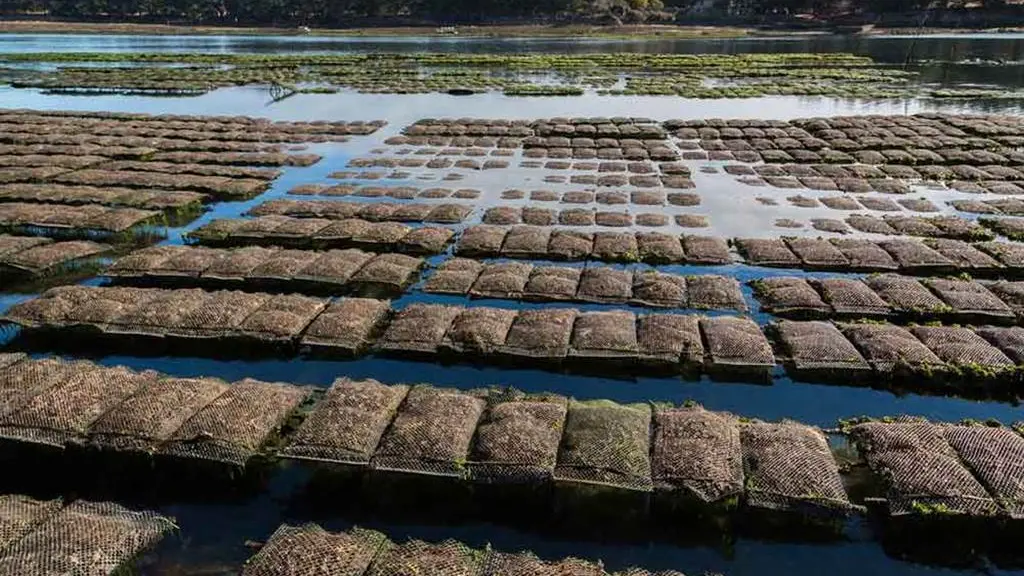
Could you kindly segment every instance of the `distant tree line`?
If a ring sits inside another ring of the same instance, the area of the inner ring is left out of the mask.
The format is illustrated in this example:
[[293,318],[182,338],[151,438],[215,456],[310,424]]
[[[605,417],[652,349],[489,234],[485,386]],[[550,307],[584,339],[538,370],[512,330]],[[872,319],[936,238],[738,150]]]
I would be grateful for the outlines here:
[[926,10],[957,10],[974,12],[1005,9],[1021,0],[0,0],[0,15],[40,15],[62,19],[249,25],[303,25],[324,27],[353,25],[355,20],[387,20],[428,21],[446,23],[491,22],[506,19],[581,20],[628,23],[689,17],[785,18],[799,14],[810,14],[825,18],[838,15],[904,13]]

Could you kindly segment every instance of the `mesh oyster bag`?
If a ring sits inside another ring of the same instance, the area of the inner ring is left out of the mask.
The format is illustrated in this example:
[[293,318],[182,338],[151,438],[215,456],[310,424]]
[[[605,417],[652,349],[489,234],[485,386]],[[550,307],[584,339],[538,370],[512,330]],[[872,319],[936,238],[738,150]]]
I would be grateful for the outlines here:
[[485,406],[485,401],[478,394],[426,386],[418,386],[410,390],[391,425],[383,437],[371,461],[371,467],[381,470],[440,476],[462,477],[464,471],[464,464],[468,458],[474,433]]
[[94,421],[88,430],[88,442],[94,446],[106,449],[142,452],[152,452],[197,412],[228,390],[228,383],[214,378],[182,378],[162,377],[153,381]]
[[404,385],[385,385],[375,380],[356,381],[341,377],[332,386],[291,438],[290,444],[280,451],[281,457],[362,466],[367,466],[385,431],[395,417],[410,388]]
[[728,414],[708,411],[699,406],[655,410],[652,455],[652,476],[656,490],[681,493],[704,502],[716,502],[742,494],[744,483],[743,462],[738,419]]
[[772,423],[754,422],[741,425],[741,439],[746,479],[746,504],[752,508],[790,512],[815,512],[827,515],[846,514],[854,509],[844,489],[837,464],[832,455],[825,435],[815,428],[792,422]]
[[307,396],[307,390],[290,385],[246,379],[232,384],[228,391],[218,397],[187,420],[169,439],[161,448],[160,454],[186,459],[201,459],[239,466],[244,466],[280,428],[291,413]]
[[18,542],[21,538],[58,513],[63,505],[61,499],[49,500],[38,500],[22,495],[2,495],[0,499],[0,557],[4,551]]
[[89,363],[79,363],[78,369],[65,374],[59,382],[35,395],[0,419],[0,437],[10,440],[62,447],[69,441],[83,437],[92,423],[98,418],[156,378],[156,372],[136,372],[123,367],[108,368]]
[[596,563],[576,558],[566,558],[553,561],[542,560],[531,552],[511,553],[496,552],[491,554],[484,572],[485,576],[608,576],[601,563]]
[[0,574],[7,576],[23,576],[31,574],[80,574],[84,576],[97,576],[111,574],[128,567],[133,559],[155,544],[175,527],[170,520],[150,512],[130,510],[114,503],[76,501],[40,525],[0,554]]
[[651,475],[650,442],[651,410],[649,406],[642,404],[625,405],[601,400],[583,402],[570,402],[560,449],[554,475],[556,482],[594,484],[645,492],[654,490]]
[[362,576],[386,542],[384,535],[374,531],[357,528],[346,532],[335,533],[327,531],[315,524],[292,526],[286,524],[279,527],[258,553],[248,560],[242,571],[243,576]]
[[885,482],[890,515],[925,514],[940,507],[950,513],[973,515],[990,515],[996,512],[996,504],[983,487],[960,461],[947,439],[942,427],[925,421],[910,419],[893,423],[870,422],[856,425],[848,431],[870,467]]
[[568,405],[565,397],[549,395],[526,395],[513,390],[492,393],[488,398],[488,406],[479,423],[468,466],[471,479],[476,482],[501,484],[524,483],[539,484],[550,480],[554,472]]
[[470,548],[462,543],[452,540],[436,543],[429,543],[417,540],[413,540],[405,543],[390,546],[380,552],[366,573],[366,576],[403,576],[416,575],[447,576],[481,576],[486,565],[488,553]]

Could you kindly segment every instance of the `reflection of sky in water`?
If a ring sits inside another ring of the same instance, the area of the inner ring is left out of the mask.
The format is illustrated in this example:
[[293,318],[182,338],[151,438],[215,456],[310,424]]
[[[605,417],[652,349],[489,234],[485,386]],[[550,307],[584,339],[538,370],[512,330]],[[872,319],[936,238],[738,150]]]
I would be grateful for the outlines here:
[[37,91],[0,88],[0,106],[8,108],[87,110],[126,110],[155,113],[198,114],[245,114],[283,120],[349,120],[386,118],[396,129],[421,118],[433,117],[516,118],[528,119],[560,116],[613,115],[644,116],[659,120],[674,118],[751,118],[784,119],[814,116],[862,114],[908,114],[939,111],[954,113],[1021,113],[1024,108],[1018,100],[862,100],[793,96],[708,100],[655,96],[515,97],[494,93],[459,96],[439,94],[417,94],[409,95],[345,93],[329,95],[301,94],[273,104],[266,89],[251,87],[220,90],[200,96],[183,98],[100,96],[79,97],[41,94]]
[[[326,156],[322,162],[309,168],[287,168],[269,192],[251,201],[221,203],[185,229],[169,230],[169,242],[181,242],[181,233],[217,217],[235,217],[268,198],[280,197],[294,185],[326,181],[327,173],[343,169],[350,158],[364,156],[406,125],[423,117],[536,118],[558,116],[648,116],[656,119],[716,117],[786,118],[848,114],[905,114],[939,109],[952,112],[980,111],[989,105],[1014,114],[1023,111],[1011,102],[969,103],[922,101],[849,101],[820,98],[782,97],[717,101],[654,97],[515,98],[494,94],[459,97],[440,95],[300,95],[271,105],[266,90],[239,87],[192,98],[171,99],[111,96],[85,98],[42,95],[34,91],[0,89],[0,108],[112,110],[189,114],[241,114],[285,120],[388,120],[390,124],[374,135],[339,144],[311,145],[309,150]],[[623,402],[653,400],[680,402],[692,398],[711,408],[767,419],[790,418],[828,427],[843,416],[913,414],[944,420],[997,418],[1007,423],[1021,418],[1020,409],[1009,404],[919,395],[896,395],[886,391],[796,382],[778,371],[770,385],[640,377],[629,380],[469,365],[450,366],[370,357],[353,361],[295,360],[228,361],[202,358],[109,356],[99,357],[100,362],[155,369],[180,376],[252,377],[325,386],[338,376],[373,377],[385,382],[428,382],[467,389],[487,385],[511,385],[530,391],[555,391],[580,398],[607,398]],[[502,550],[534,549],[543,557],[579,556],[604,559],[612,570],[635,564],[652,569],[680,569],[692,574],[711,569],[735,576],[830,572],[838,575],[876,573],[907,575],[931,574],[939,571],[887,558],[878,543],[856,530],[852,542],[826,546],[775,544],[741,539],[730,552],[660,543],[605,545],[565,541],[540,534],[486,525],[446,526],[410,526],[371,520],[359,524],[385,529],[394,539],[409,535],[435,540],[452,537],[480,546],[489,541]],[[179,562],[226,568],[203,573],[227,574],[251,553],[241,542],[269,534],[281,521],[306,519],[287,508],[287,498],[306,478],[296,467],[274,476],[270,491],[244,503],[208,506],[172,504],[159,508],[178,519],[184,539],[165,542],[149,574],[180,574],[172,567]],[[775,218],[791,217],[807,223],[812,217],[844,218],[847,212],[822,208],[806,209],[789,206],[784,198],[796,194],[817,197],[834,193],[747,187],[726,174],[703,174],[698,168],[724,162],[689,162],[702,204],[696,207],[665,207],[667,213],[709,214],[711,228],[692,231],[725,236],[821,234],[812,230],[782,230],[771,226]],[[515,168],[517,156],[509,169],[478,172],[398,168],[413,173],[457,171],[468,175],[458,182],[408,180],[363,182],[369,185],[406,185],[422,187],[477,188],[484,192],[470,221],[478,221],[484,208],[497,203],[501,189],[579,190],[583,186],[544,183],[543,176],[571,172]],[[716,273],[736,276],[741,282],[768,275],[805,273],[734,265],[721,267],[669,266],[660,269],[683,274]],[[566,306],[434,296],[415,291],[396,300],[397,307],[416,301],[509,307]],[[89,41],[88,49],[151,49],[159,43],[181,50],[181,39],[150,38],[145,48],[137,48],[138,39],[116,37]],[[197,48],[219,42],[226,51],[250,40],[264,46],[279,40],[232,38],[195,38],[184,43]],[[929,191],[926,195],[943,208],[945,199],[966,195]],[[758,310],[748,287],[743,290],[758,322],[771,320]],[[658,211],[659,207],[628,206],[596,207],[607,210]],[[0,297],[3,308],[29,296],[8,294]],[[781,205],[767,208],[753,199],[770,195]],[[574,207],[557,203],[535,203],[555,210]],[[346,528],[343,519],[326,521],[330,528]],[[608,309],[598,305],[573,305],[583,309]],[[46,49],[64,49],[63,40]],[[279,41],[291,48],[294,38]],[[30,46],[38,37],[27,37],[25,43]],[[682,232],[674,226],[658,230]],[[300,39],[314,45],[320,40]]]

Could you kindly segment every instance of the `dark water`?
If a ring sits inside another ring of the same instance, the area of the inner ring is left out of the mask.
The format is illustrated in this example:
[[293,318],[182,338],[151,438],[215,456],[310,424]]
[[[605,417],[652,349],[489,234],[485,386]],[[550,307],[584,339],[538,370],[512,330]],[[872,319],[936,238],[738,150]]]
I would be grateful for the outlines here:
[[[654,117],[763,117],[770,118],[863,113],[899,114],[938,109],[954,112],[996,110],[1022,113],[1015,102],[848,101],[819,98],[765,98],[737,101],[700,101],[671,98],[627,98],[605,97],[525,99],[486,94],[463,99],[442,95],[303,95],[275,104],[257,87],[219,91],[199,98],[171,99],[108,96],[95,98],[44,96],[34,91],[0,89],[0,107],[255,115],[283,119],[386,119],[392,124],[376,135],[343,144],[310,147],[326,158],[311,168],[288,168],[270,191],[253,201],[219,203],[188,227],[168,230],[168,242],[180,243],[182,233],[216,217],[233,217],[299,183],[322,182],[329,172],[343,168],[350,158],[362,155],[408,123],[422,117],[459,116],[531,118],[562,115],[642,115]],[[205,375],[233,379],[248,377],[326,386],[339,376],[370,377],[386,382],[423,382],[465,388],[504,384],[530,391],[552,391],[581,398],[607,398],[619,401],[699,401],[707,407],[765,419],[791,418],[822,426],[833,426],[839,417],[911,414],[942,420],[994,418],[1007,423],[1024,418],[1020,407],[1002,402],[968,400],[794,381],[778,372],[770,385],[661,378],[616,379],[466,365],[452,366],[371,357],[349,362],[302,359],[233,360],[227,359],[110,355],[97,358],[102,363],[155,369],[173,375]],[[889,38],[816,37],[793,39],[622,42],[537,40],[385,39],[0,35],[0,53],[45,51],[292,52],[353,51],[592,52],[623,51],[668,52],[795,52],[850,51],[896,65],[910,59],[1020,61],[1024,36]],[[691,574],[713,569],[730,575],[865,574],[1009,573],[979,562],[974,568],[955,570],[895,559],[885,553],[865,526],[852,526],[849,541],[833,544],[789,544],[742,538],[729,548],[675,545],[658,539],[630,544],[601,544],[487,524],[407,524],[360,518],[359,523],[384,530],[390,537],[455,538],[480,547],[490,541],[498,550],[532,549],[545,558],[572,556],[603,559],[611,570],[637,564],[652,570],[677,569]],[[290,497],[305,484],[308,475],[298,467],[288,467],[275,474],[264,492],[236,503],[198,504],[159,501],[155,507],[177,519],[181,534],[163,545],[144,570],[146,574],[232,574],[251,552],[243,542],[266,538],[280,522],[309,519],[290,507]],[[716,234],[775,234],[753,214],[727,212],[734,197],[752,192],[710,177],[697,183]],[[935,65],[924,69],[926,77],[945,84],[987,83],[1011,86],[1023,84],[1024,66]],[[663,267],[672,272],[729,274],[743,281],[768,275],[804,273],[734,265],[722,267]],[[493,300],[477,301],[431,296],[415,290],[396,300],[397,307],[416,301],[439,301],[475,305],[519,307],[518,303]],[[504,188],[524,186],[497,180],[464,181],[449,186],[481,188],[486,202]],[[346,529],[355,519],[331,513],[320,519],[329,528]],[[0,294],[0,307],[7,307],[31,294]],[[768,322],[745,287],[748,302],[758,322]],[[358,494],[338,493],[339,500],[360,498]],[[425,187],[441,184],[410,182]]]

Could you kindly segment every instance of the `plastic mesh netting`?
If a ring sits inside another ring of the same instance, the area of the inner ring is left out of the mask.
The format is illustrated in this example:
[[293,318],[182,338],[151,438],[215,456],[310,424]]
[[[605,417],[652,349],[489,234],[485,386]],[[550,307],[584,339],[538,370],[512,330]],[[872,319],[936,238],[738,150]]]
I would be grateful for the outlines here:
[[547,227],[531,226],[513,226],[505,237],[501,250],[501,254],[508,257],[523,258],[541,258],[546,255],[548,243],[551,233],[551,229]]
[[976,244],[975,246],[998,259],[1000,263],[1008,267],[1017,268],[1024,266],[1024,248],[1017,243],[1005,242],[987,242]]
[[787,246],[782,239],[748,239],[736,239],[737,248],[749,264],[757,265],[796,268],[800,266],[801,261]]
[[685,307],[687,302],[686,278],[678,275],[663,273],[652,270],[636,271],[633,276],[632,296],[631,303],[648,306],[667,307]]
[[584,301],[603,303],[624,303],[632,296],[633,276],[631,271],[602,266],[592,266],[585,268],[582,272],[578,288],[577,298]]
[[496,552],[491,554],[484,573],[488,576],[607,576],[608,574],[600,563],[593,563],[585,560],[574,558],[567,558],[554,561],[548,561],[542,560],[532,553],[526,552],[516,554]]
[[675,236],[652,232],[636,234],[640,260],[654,264],[676,263],[684,260],[685,256],[680,239]]
[[127,399],[97,419],[88,429],[89,441],[94,445],[109,449],[143,451],[147,452],[154,451],[158,445],[165,441],[193,415],[228,390],[228,384],[218,379],[210,378],[173,378],[165,377],[154,380]]
[[[95,293],[95,289],[79,286],[49,289],[39,297],[13,305],[6,312],[2,317],[4,321],[13,323],[28,327],[51,326],[55,327],[73,325],[79,317],[71,315],[84,304],[89,302]],[[103,306],[106,310],[108,315],[115,316],[123,311],[120,303],[107,301],[99,302],[90,302],[94,306]]]
[[201,276],[205,278],[227,281],[240,281],[246,278],[250,272],[272,257],[279,250],[275,248],[267,248],[255,246],[251,246],[225,251],[224,256],[210,264],[203,272]]
[[305,390],[289,385],[246,379],[232,384],[228,391],[218,397],[191,417],[175,432],[161,449],[162,454],[188,459],[196,458],[243,466],[276,433],[295,408],[303,401],[307,394]]
[[849,265],[849,261],[838,248],[826,240],[809,238],[787,238],[785,241],[790,250],[799,257],[805,267],[816,268],[843,268]]
[[109,208],[102,213],[83,222],[80,227],[109,232],[124,232],[137,225],[143,224],[160,216],[162,212],[129,208]]
[[794,321],[779,321],[774,327],[781,342],[788,352],[794,368],[798,370],[825,370],[841,372],[868,370],[869,366],[857,350],[832,323],[817,321],[798,322]]
[[742,311],[747,311],[747,306],[738,282],[735,278],[718,275],[703,274],[690,276],[686,278],[689,305],[694,308],[701,309],[726,309]]
[[255,281],[286,281],[290,280],[303,269],[316,261],[319,256],[318,252],[298,250],[279,250],[248,271],[245,278]]
[[500,352],[508,356],[547,359],[564,359],[568,353],[573,326],[578,311],[574,309],[555,309],[526,310],[519,311],[508,332],[504,345],[500,347]]
[[467,294],[486,265],[475,260],[464,258],[452,258],[442,263],[427,279],[422,289],[426,292],[462,295]]
[[475,429],[485,407],[485,400],[477,394],[422,386],[417,386],[410,391],[398,411],[398,415],[383,437],[372,459],[372,466],[377,469],[421,474],[462,477]]
[[1024,439],[1012,430],[1001,427],[952,425],[944,427],[945,436],[961,460],[974,474],[994,497],[997,503],[1014,519],[1024,518]]
[[582,359],[621,358],[636,358],[639,350],[636,335],[635,315],[631,312],[619,310],[603,312],[582,312],[576,318],[573,329],[569,357]]
[[46,444],[61,448],[69,440],[83,436],[92,422],[138,390],[155,380],[156,375],[153,371],[135,372],[123,367],[106,368],[89,363],[82,363],[77,369],[68,374],[58,383],[35,395],[0,420],[0,437],[27,442]]
[[516,299],[521,296],[533,268],[531,264],[516,262],[504,262],[493,264],[487,264],[480,272],[469,292],[473,297],[487,297]]
[[939,253],[926,246],[921,242],[914,240],[888,240],[879,243],[880,247],[887,251],[896,261],[902,269],[936,269],[953,268],[953,263]]
[[38,526],[58,513],[62,505],[62,500],[36,500],[27,496],[17,495],[2,495],[0,499],[0,558],[4,551]]
[[771,347],[758,325],[748,318],[728,317],[719,317],[701,318],[700,324],[707,346],[707,351],[713,365],[729,366],[774,367],[775,357]]
[[499,253],[509,228],[489,225],[476,225],[466,229],[460,236],[455,249],[458,254],[466,256],[491,256]]
[[975,332],[997,348],[1013,361],[1019,365],[1024,364],[1024,328],[1018,327],[982,327],[980,328],[973,328]]
[[704,502],[717,502],[743,493],[743,463],[738,420],[729,414],[710,412],[698,406],[655,410],[652,458],[653,481],[656,489],[683,493]]
[[273,295],[242,321],[238,326],[238,330],[249,337],[264,341],[296,341],[304,330],[328,305],[328,300],[292,294]]
[[120,315],[106,330],[111,333],[162,335],[167,333],[170,327],[181,326],[188,314],[193,313],[203,305],[207,298],[207,293],[199,289],[190,289],[186,290],[160,291],[146,301]]
[[374,255],[355,249],[331,250],[319,254],[317,258],[297,272],[294,276],[295,280],[335,285],[345,285],[359,269],[371,259]]
[[691,236],[689,235],[682,238],[682,242],[686,257],[687,263],[715,265],[714,264],[728,264],[732,259],[730,255],[728,246],[724,240],[720,238],[701,236]]
[[897,233],[884,219],[873,216],[867,215],[852,215],[846,218],[846,221],[849,226],[861,232],[884,235],[896,235]]
[[235,333],[243,321],[272,297],[266,294],[250,294],[234,291],[220,291],[207,294],[199,305],[181,317],[177,325],[169,327],[169,333],[191,338],[219,338]]
[[0,258],[5,258],[9,256],[37,246],[48,244],[54,241],[48,238],[37,238],[25,236],[17,236],[2,234],[0,237]]
[[891,311],[891,307],[865,284],[859,280],[847,278],[824,278],[811,281],[821,293],[824,301],[830,305],[836,314],[843,315],[870,316],[876,317],[888,315]]
[[685,576],[683,573],[672,570],[653,572],[640,568],[630,568],[623,571],[615,572],[613,576]]
[[929,246],[951,261],[959,268],[986,270],[997,269],[1003,266],[994,258],[967,243],[960,240],[944,239],[933,239],[928,241]]
[[528,300],[551,301],[560,301],[575,300],[583,269],[567,266],[535,266],[532,271],[528,281],[523,290],[523,297]]
[[53,574],[70,574],[86,576],[104,576],[128,567],[131,561],[142,552],[156,544],[165,534],[175,528],[170,521],[153,513],[133,511],[112,503],[97,503],[77,501],[62,510],[0,554],[0,574],[14,576]]
[[753,422],[741,425],[741,438],[746,478],[746,502],[751,507],[773,510],[836,513],[847,513],[853,508],[844,489],[837,464],[833,458],[826,438],[819,430],[800,424],[788,422],[778,423]]
[[639,249],[634,232],[598,232],[594,234],[593,255],[596,259],[612,262],[621,261],[631,262],[638,258]]
[[843,333],[859,350],[871,366],[877,371],[890,374],[904,366],[912,371],[925,371],[942,368],[943,362],[938,357],[905,328],[887,324],[846,324],[839,326]]
[[580,260],[591,255],[593,251],[594,237],[593,233],[575,230],[555,229],[550,236],[547,257],[553,260]]
[[1001,280],[987,284],[987,288],[998,298],[1007,305],[1019,316],[1024,315],[1024,282],[1005,281]]
[[225,252],[220,250],[202,247],[191,247],[167,258],[149,270],[149,274],[164,276],[180,276],[197,277],[212,264],[224,256]]
[[279,453],[284,457],[357,465],[367,465],[378,445],[383,434],[394,418],[409,389],[406,385],[387,386],[375,380],[354,381],[346,378],[337,380],[292,437],[289,445]]
[[554,476],[557,481],[573,483],[595,484],[647,492],[654,488],[651,476],[650,447],[651,408],[647,405],[641,404],[624,405],[606,401],[594,401],[583,402],[570,401],[565,427]]
[[893,423],[881,423],[873,422],[856,425],[850,429],[850,433],[871,469],[886,482],[889,510],[892,515],[925,514],[941,509],[946,512],[975,515],[989,515],[995,513],[996,505],[983,487],[960,461],[946,438],[942,427],[925,421],[908,421]]
[[790,277],[771,277],[752,281],[753,288],[761,304],[763,311],[779,315],[792,315],[806,317],[825,317],[831,312],[831,307],[825,303],[814,288],[804,278]]
[[25,359],[0,371],[0,416],[6,417],[14,411],[19,409],[35,396],[63,382],[72,375],[82,371],[88,371],[92,367],[91,363],[83,361],[71,362],[54,358],[48,358],[39,360]]
[[973,316],[982,316],[988,318],[1012,318],[1014,314],[1010,307],[1005,304],[984,286],[976,281],[938,278],[930,278],[922,281],[936,294],[956,313]]
[[[0,354],[0,370],[5,369],[27,358],[26,353],[14,352],[4,352]],[[2,378],[2,372],[0,372],[0,378]]]
[[979,335],[964,327],[948,326],[915,326],[909,330],[940,359],[950,364],[962,367],[979,366],[988,371],[999,371],[1011,369],[1015,366],[1013,362]]
[[193,230],[188,236],[200,242],[215,242],[222,241],[237,230],[247,221],[239,219],[216,219]]
[[110,248],[106,245],[88,241],[69,241],[37,246],[14,255],[9,256],[3,261],[6,265],[37,274],[77,260],[95,256],[107,251]]
[[512,310],[495,308],[474,307],[464,309],[456,316],[444,337],[440,348],[457,354],[470,353],[484,355],[494,353],[505,341],[509,330],[516,316],[516,312]]
[[361,298],[342,298],[331,303],[305,330],[302,341],[304,345],[339,351],[346,354],[353,355],[360,353],[369,346],[375,334],[386,321],[390,312],[390,305],[389,301]]
[[486,562],[486,553],[472,549],[459,542],[449,540],[436,544],[419,541],[410,541],[403,544],[393,545],[381,551],[365,576],[408,576],[412,575],[451,576],[481,576]]
[[866,285],[896,310],[904,313],[933,314],[948,310],[948,306],[935,296],[917,280],[901,276],[889,275],[880,275],[864,278]]
[[636,330],[640,360],[647,363],[660,364],[675,364],[680,363],[685,367],[693,368],[702,365],[704,361],[704,348],[701,338],[698,316],[673,314],[649,314],[638,316]]
[[555,467],[559,445],[567,410],[567,401],[564,397],[549,395],[525,395],[513,390],[492,393],[488,399],[488,407],[479,423],[469,465],[469,471],[473,481],[485,483],[527,483],[538,484],[551,479]]
[[873,241],[862,239],[832,239],[831,242],[840,250],[850,263],[851,268],[862,270],[896,270],[898,265],[891,255],[881,248]]
[[362,576],[387,541],[381,533],[358,528],[345,532],[335,533],[326,531],[313,523],[300,526],[283,525],[277,529],[266,544],[246,564],[242,571],[242,576]]
[[428,304],[410,304],[394,317],[378,343],[379,348],[386,351],[405,352],[436,352],[453,321],[462,311],[462,307]]

